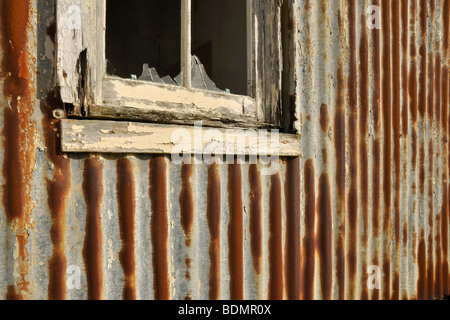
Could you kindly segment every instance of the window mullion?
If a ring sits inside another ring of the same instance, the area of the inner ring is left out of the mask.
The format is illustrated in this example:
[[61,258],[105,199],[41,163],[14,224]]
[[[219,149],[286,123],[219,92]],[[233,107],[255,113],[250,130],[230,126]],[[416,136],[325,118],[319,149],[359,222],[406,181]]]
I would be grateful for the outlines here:
[[191,0],[181,0],[181,69],[183,72],[183,85],[187,88],[191,88],[192,70],[191,66],[192,62],[191,53],[191,29],[192,13]]
[[257,31],[254,25],[254,17],[253,4],[253,0],[247,0],[247,31],[246,29],[247,35],[247,94],[252,97],[255,97],[254,68],[255,68],[254,61],[255,60],[254,55],[254,40],[257,36]]

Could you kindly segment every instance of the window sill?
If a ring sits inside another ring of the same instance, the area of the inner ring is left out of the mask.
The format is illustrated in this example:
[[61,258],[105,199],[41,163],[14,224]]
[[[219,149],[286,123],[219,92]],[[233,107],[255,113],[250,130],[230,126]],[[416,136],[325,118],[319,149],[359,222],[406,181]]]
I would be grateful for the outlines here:
[[[172,154],[176,146],[185,153],[196,154],[199,148],[203,150],[212,150],[211,146],[218,145],[224,146],[221,151],[215,152],[215,154],[252,155],[259,155],[258,147],[260,143],[260,137],[267,137],[268,142],[263,141],[264,148],[282,157],[296,157],[300,155],[300,135],[279,133],[277,140],[278,146],[274,147],[270,146],[271,136],[270,130],[236,130],[202,127],[201,128],[189,126],[155,124],[134,122],[97,120],[78,120],[62,119],[61,124],[61,144],[63,152],[72,153],[107,153],[156,154]],[[254,134],[257,140],[249,139],[250,134]],[[198,140],[200,135],[200,143]]]
[[258,121],[256,102],[252,97],[236,95],[225,92],[210,91],[193,88],[189,89],[178,86],[107,76],[103,81],[103,105],[89,105],[86,111],[86,116],[90,118],[161,123],[191,125],[196,121],[202,121],[205,126],[222,127],[270,128],[272,125]]

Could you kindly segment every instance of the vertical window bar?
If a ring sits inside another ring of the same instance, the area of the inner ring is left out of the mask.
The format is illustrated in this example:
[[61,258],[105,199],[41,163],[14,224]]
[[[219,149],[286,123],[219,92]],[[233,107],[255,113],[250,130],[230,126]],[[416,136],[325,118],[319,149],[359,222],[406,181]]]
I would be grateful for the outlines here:
[[181,69],[183,72],[183,85],[187,88],[191,88],[192,70],[191,66],[192,62],[191,53],[191,26],[192,14],[191,0],[181,0],[181,56]]
[[247,0],[247,23],[246,21],[247,27],[247,93],[249,96],[254,97],[254,79],[253,75],[254,67],[254,54],[253,56],[254,45],[253,41],[256,41],[256,37],[255,35],[256,31],[254,27],[253,20],[253,0]]

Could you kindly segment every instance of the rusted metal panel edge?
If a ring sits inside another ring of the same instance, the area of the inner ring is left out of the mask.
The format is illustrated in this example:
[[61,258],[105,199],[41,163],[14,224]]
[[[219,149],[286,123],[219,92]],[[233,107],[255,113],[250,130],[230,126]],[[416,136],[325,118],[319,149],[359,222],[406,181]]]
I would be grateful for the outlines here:
[[[297,135],[281,134],[269,132],[264,130],[226,130],[222,129],[140,123],[97,120],[72,120],[62,119],[61,124],[61,134],[62,152],[116,153],[132,153],[171,154],[175,152],[196,154],[199,147],[204,151],[211,150],[216,154],[257,155],[263,148],[267,153],[262,155],[274,155],[291,157],[300,155],[300,141]],[[217,144],[224,148],[213,148]],[[261,139],[267,138],[267,143]],[[197,143],[199,139],[203,140]]]

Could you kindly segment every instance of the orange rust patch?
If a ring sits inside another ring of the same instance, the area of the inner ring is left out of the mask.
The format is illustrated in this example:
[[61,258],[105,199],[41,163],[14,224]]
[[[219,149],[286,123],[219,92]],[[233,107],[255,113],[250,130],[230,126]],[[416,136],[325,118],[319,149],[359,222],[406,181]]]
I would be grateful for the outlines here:
[[316,245],[320,261],[320,272],[322,295],[322,299],[327,300],[331,300],[332,286],[332,218],[331,195],[329,179],[327,174],[322,174],[319,179],[319,191],[317,199],[317,215],[318,219],[317,224],[318,224],[316,238]]
[[271,185],[269,199],[269,230],[270,234],[269,243],[269,295],[268,299],[273,300],[279,300],[283,299],[283,265],[282,242],[281,192],[281,183],[279,174],[271,176]]
[[315,221],[315,202],[316,198],[315,193],[315,169],[313,160],[310,159],[305,162],[304,169],[305,193],[305,229],[303,241],[302,255],[301,259],[302,263],[301,274],[301,300],[312,300],[314,297],[314,285],[315,263],[315,243],[314,239]]
[[117,190],[120,231],[122,242],[122,247],[119,255],[125,278],[125,282],[123,290],[123,300],[136,300],[135,277],[135,248],[134,237],[135,215],[135,198],[134,177],[131,163],[128,158],[121,158],[117,164]]
[[103,194],[102,175],[103,166],[101,162],[98,158],[92,157],[86,159],[84,165],[84,180],[82,186],[87,209],[86,222],[86,232],[83,250],[83,255],[86,267],[88,290],[88,300],[100,300],[102,297],[103,282],[102,265],[102,234],[100,214],[100,207]]
[[320,123],[322,130],[322,131],[326,133],[328,130],[330,120],[329,118],[328,107],[326,104],[322,104],[320,108]]
[[357,157],[358,153],[357,140],[358,99],[357,86],[357,64],[356,41],[356,6],[354,0],[349,0],[349,10],[348,14],[349,26],[349,46],[350,54],[349,61],[348,92],[348,100],[350,111],[348,118],[349,152],[349,162],[350,183],[347,200],[348,212],[348,232],[346,235],[346,240],[348,244],[347,253],[349,292],[346,298],[355,298],[351,295],[356,291],[356,273],[357,251],[357,214],[358,200],[357,196],[358,182],[358,168]]
[[49,262],[49,275],[48,296],[50,300],[64,300],[66,295],[65,281],[66,269],[66,259],[64,251],[65,215],[65,208],[66,200],[70,187],[70,159],[64,159],[60,152],[55,127],[57,120],[53,119],[51,111],[57,108],[62,108],[58,95],[52,91],[48,94],[45,106],[41,109],[43,113],[42,126],[44,129],[44,134],[45,144],[47,148],[47,155],[49,159],[54,165],[54,172],[52,180],[47,179],[46,183],[48,197],[47,201],[53,224],[50,231],[53,247],[53,254]]
[[209,250],[210,260],[210,268],[209,291],[209,299],[216,300],[220,298],[220,221],[221,209],[220,178],[217,164],[215,163],[210,165],[208,169],[207,202],[207,218],[210,235],[210,246]]
[[253,264],[256,274],[259,275],[261,271],[262,240],[262,229],[261,204],[262,198],[261,183],[260,174],[256,164],[252,164],[249,168],[249,178],[250,190],[249,194],[250,202],[250,222],[251,244],[251,249],[253,261]]
[[31,57],[27,50],[30,7],[30,1],[0,0],[0,27],[3,58],[1,62],[2,77],[5,77],[3,88],[3,95],[10,105],[4,107],[4,126],[2,132],[4,138],[4,155],[3,174],[5,182],[3,186],[3,203],[8,224],[14,223],[14,230],[17,240],[19,256],[16,260],[19,265],[18,269],[19,277],[16,281],[16,297],[22,297],[30,293],[27,280],[29,255],[25,248],[28,240],[29,217],[33,208],[32,200],[30,194],[35,158],[35,146],[34,137],[36,130],[36,124],[32,119],[35,89],[32,84],[28,61]]
[[169,278],[167,245],[168,237],[167,196],[166,198],[167,182],[166,171],[167,167],[165,157],[159,156],[151,159],[150,164],[150,189],[151,209],[152,213],[151,220],[151,235],[153,251],[154,292],[155,300],[168,300],[170,297],[170,283]]
[[192,188],[189,180],[191,178],[193,170],[193,165],[183,164],[181,171],[182,186],[179,201],[180,206],[181,222],[184,232],[186,236],[186,245],[189,246],[191,245],[191,232],[193,221],[194,208],[193,201]]
[[242,186],[241,167],[235,163],[228,166],[228,199],[230,211],[230,220],[228,230],[229,252],[230,284],[230,295],[232,300],[242,300],[244,292],[243,259],[243,215],[242,192],[241,194]]
[[293,158],[288,160],[285,181],[285,188],[286,228],[285,265],[285,280],[287,299],[292,300],[296,300],[300,299],[300,269],[301,265],[300,252],[300,200],[301,193],[300,188],[300,158]]

